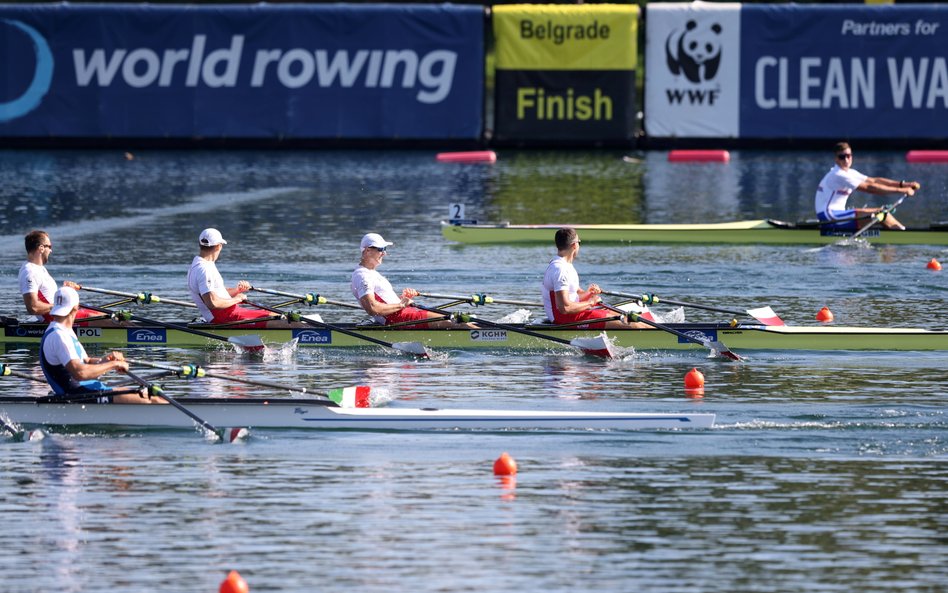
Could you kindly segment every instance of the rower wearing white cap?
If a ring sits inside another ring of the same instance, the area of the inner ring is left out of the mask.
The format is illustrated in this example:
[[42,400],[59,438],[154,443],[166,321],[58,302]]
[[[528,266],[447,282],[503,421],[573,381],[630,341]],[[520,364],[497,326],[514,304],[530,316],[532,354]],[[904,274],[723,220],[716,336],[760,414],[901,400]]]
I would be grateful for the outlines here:
[[[433,318],[437,319],[423,324],[430,328],[442,328],[475,327],[468,324],[457,324],[447,320],[435,313],[423,310],[412,306],[412,298],[420,294],[414,288],[404,288],[400,297],[394,290],[390,282],[376,270],[381,264],[389,246],[394,245],[376,233],[368,233],[360,240],[361,257],[359,266],[351,274],[351,291],[362,307],[379,325],[390,325],[408,322],[424,322]],[[423,323],[406,323],[406,327],[415,327]]]
[[113,351],[102,357],[89,357],[72,328],[79,309],[79,296],[74,288],[63,286],[56,291],[50,313],[53,319],[42,338],[40,348],[40,361],[43,372],[55,395],[66,397],[93,397],[101,403],[152,403],[151,399],[136,389],[115,390],[97,379],[112,370],[122,373],[128,372],[128,364],[121,353]]
[[[227,244],[220,231],[214,228],[207,228],[202,231],[199,237],[199,255],[195,256],[188,272],[188,288],[193,301],[197,306],[205,322],[223,324],[246,320],[268,317],[270,312],[260,309],[254,309],[238,306],[248,299],[245,294],[253,286],[246,280],[239,281],[235,287],[230,288],[226,287],[223,279],[217,268],[216,263],[220,256],[223,245]],[[259,322],[240,326],[254,328],[265,327],[267,323]],[[278,324],[285,326],[285,321]]]

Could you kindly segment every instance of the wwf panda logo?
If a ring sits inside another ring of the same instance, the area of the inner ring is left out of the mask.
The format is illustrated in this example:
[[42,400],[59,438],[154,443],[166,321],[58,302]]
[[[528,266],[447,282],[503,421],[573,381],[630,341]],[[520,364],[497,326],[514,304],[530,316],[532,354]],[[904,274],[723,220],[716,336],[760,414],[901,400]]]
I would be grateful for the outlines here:
[[697,83],[713,79],[716,74],[720,64],[722,47],[720,39],[722,28],[720,24],[714,23],[709,26],[699,26],[695,20],[688,20],[684,30],[676,29],[671,33],[666,41],[666,56],[669,69],[674,75],[683,74],[690,82]]

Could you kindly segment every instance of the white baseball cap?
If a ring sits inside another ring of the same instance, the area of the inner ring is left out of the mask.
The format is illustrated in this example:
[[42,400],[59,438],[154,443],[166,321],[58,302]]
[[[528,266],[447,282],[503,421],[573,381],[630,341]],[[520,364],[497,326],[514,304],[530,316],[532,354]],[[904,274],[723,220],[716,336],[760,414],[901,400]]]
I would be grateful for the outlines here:
[[50,312],[51,316],[67,316],[75,307],[79,305],[79,297],[76,290],[67,286],[63,286],[57,290],[54,297],[53,306]]
[[208,228],[203,230],[199,238],[199,244],[202,246],[215,246],[221,244],[227,244],[227,241],[223,239],[222,234],[216,228]]
[[381,248],[392,245],[394,243],[385,241],[381,235],[376,233],[367,233],[361,240],[360,246],[362,250],[371,247]]

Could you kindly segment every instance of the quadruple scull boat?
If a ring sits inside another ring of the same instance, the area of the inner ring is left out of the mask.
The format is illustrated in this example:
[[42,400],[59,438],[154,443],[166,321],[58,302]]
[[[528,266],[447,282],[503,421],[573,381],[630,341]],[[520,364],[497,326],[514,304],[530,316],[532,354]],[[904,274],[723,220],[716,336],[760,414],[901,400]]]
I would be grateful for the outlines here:
[[[653,244],[657,243],[702,244],[797,244],[815,245],[836,243],[851,233],[824,236],[820,231],[820,225],[815,222],[790,223],[771,219],[703,224],[548,224],[526,225],[502,223],[494,224],[481,224],[442,220],[441,227],[444,238],[461,243],[476,244],[553,243],[555,231],[564,226],[575,228],[584,242]],[[940,222],[925,228],[910,228],[903,231],[873,229],[862,236],[874,242],[892,244],[948,245],[948,222]]]
[[[948,330],[915,328],[824,326],[771,326],[754,324],[668,323],[668,327],[699,339],[725,342],[733,350],[853,350],[902,351],[948,351]],[[417,342],[434,349],[539,350],[558,346],[542,339],[501,328],[451,330],[445,329],[402,329],[339,323],[340,327],[355,333],[390,342]],[[220,342],[176,329],[135,323],[124,326],[102,327],[76,327],[75,331],[84,345],[99,344],[115,347],[136,346],[216,347]],[[376,346],[351,335],[317,327],[251,329],[200,324],[182,324],[226,338],[259,335],[265,343],[276,345],[296,340],[301,347],[331,348],[360,348]],[[702,348],[697,345],[669,332],[656,329],[610,329],[605,333],[614,346],[639,350],[664,350]],[[38,344],[46,327],[44,323],[21,323],[5,318],[0,344]],[[568,341],[578,338],[597,338],[601,331],[551,326],[547,324],[509,324],[513,327]]]
[[[269,428],[303,429],[394,430],[412,431],[433,429],[452,430],[636,430],[703,429],[713,427],[715,415],[706,413],[634,413],[566,411],[531,411],[413,408],[342,408],[320,399],[187,397],[175,400],[214,426],[238,426],[252,429]],[[53,403],[26,396],[0,396],[0,413],[10,421],[25,427],[76,427],[97,426],[129,428],[192,428],[196,425],[190,418],[170,405],[105,404],[84,402]]]

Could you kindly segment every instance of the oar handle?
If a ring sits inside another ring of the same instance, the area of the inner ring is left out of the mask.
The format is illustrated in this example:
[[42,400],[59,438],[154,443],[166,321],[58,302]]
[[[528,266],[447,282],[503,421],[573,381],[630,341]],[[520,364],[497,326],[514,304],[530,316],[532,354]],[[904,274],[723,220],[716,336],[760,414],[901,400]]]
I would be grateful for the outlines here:
[[192,308],[198,308],[194,303],[169,299],[161,298],[157,295],[148,292],[130,293],[82,285],[79,288],[92,292],[125,297],[141,304],[163,303]]

